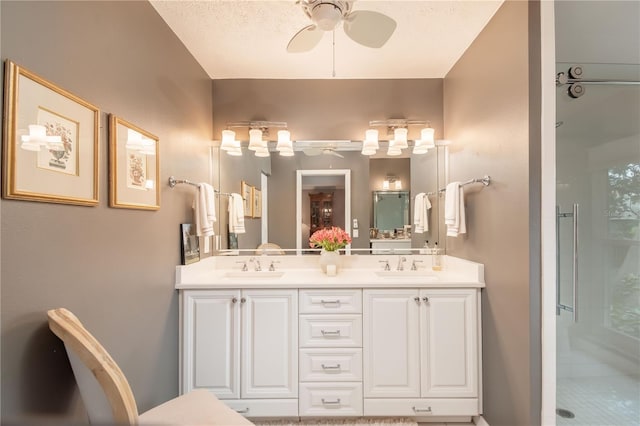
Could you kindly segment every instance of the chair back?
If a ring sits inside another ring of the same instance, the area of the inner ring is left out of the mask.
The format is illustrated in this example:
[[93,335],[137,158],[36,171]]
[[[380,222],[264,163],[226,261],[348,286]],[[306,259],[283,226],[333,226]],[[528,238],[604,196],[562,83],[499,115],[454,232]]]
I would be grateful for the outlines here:
[[65,308],[59,308],[48,311],[49,327],[64,343],[83,401],[88,413],[90,422],[94,424],[121,424],[134,425],[138,423],[138,413],[136,404],[133,394],[126,378],[121,370],[109,354],[93,335],[87,331],[75,315]]

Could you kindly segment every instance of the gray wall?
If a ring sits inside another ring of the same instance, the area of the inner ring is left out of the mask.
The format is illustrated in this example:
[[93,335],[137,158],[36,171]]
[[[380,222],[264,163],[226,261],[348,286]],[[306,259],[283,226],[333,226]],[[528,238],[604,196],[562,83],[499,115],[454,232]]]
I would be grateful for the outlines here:
[[444,106],[446,137],[456,142],[450,148],[450,181],[463,181],[488,174],[492,176],[492,185],[484,189],[476,184],[465,188],[468,233],[464,236],[447,239],[447,254],[484,263],[487,287],[483,292],[483,394],[485,417],[491,426],[539,424],[539,322],[537,306],[539,287],[535,279],[538,238],[529,235],[537,231],[537,209],[536,172],[539,168],[539,159],[535,152],[540,138],[530,131],[539,126],[538,92],[529,87],[528,78],[539,79],[531,70],[538,64],[529,55],[540,55],[528,38],[529,12],[527,2],[508,1],[499,10],[487,26],[444,79]]
[[[442,79],[355,80],[238,80],[217,80],[213,81],[214,137],[219,139],[228,122],[253,120],[286,121],[293,140],[362,140],[370,120],[401,118],[430,121],[437,139],[443,138],[442,111]],[[352,248],[368,248],[368,234],[371,200],[368,184],[368,158],[357,152],[345,152],[345,160],[329,156],[307,157],[299,151],[295,157],[281,157],[272,154],[272,175],[269,184],[269,240],[287,248],[295,248],[295,169],[347,168],[352,170],[352,217],[359,220],[360,237],[353,241]],[[234,169],[236,174],[229,188],[234,191],[243,172],[250,176],[255,167],[252,159],[241,169],[239,161],[223,154],[219,168],[224,171]],[[419,138],[420,126],[410,126],[408,139]],[[247,130],[235,129],[240,140],[248,140]],[[275,128],[268,139],[276,140]],[[381,128],[380,140],[387,138]],[[251,157],[245,154],[242,159]],[[223,191],[230,190],[222,186]]]
[[[8,58],[100,108],[99,206],[86,207],[6,200],[1,200],[1,274],[2,424],[80,423],[86,419],[63,347],[46,325],[46,309],[63,306],[72,309],[112,354],[130,381],[141,412],[178,394],[178,311],[173,269],[179,262],[179,223],[191,221],[192,186],[180,186],[172,190],[162,183],[171,175],[196,181],[207,181],[212,109],[210,79],[147,2],[19,2],[0,1],[2,60]],[[159,136],[161,168],[161,210],[152,212],[108,208],[107,113],[115,114]]]

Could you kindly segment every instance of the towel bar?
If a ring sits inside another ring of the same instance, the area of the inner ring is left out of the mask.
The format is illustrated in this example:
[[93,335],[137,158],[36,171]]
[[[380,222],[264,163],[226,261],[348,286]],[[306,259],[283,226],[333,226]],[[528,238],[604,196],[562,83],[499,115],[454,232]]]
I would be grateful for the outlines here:
[[[489,186],[491,182],[491,177],[488,175],[486,175],[481,178],[474,178],[460,184],[460,186],[465,186],[469,184],[476,183],[481,183],[485,186]],[[446,187],[445,189],[440,189],[439,192],[442,193],[446,191]]]

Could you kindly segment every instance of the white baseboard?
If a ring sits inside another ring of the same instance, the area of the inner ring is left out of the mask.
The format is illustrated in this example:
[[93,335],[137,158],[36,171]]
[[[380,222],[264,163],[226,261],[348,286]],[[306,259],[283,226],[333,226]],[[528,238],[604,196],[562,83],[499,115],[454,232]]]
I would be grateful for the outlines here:
[[472,419],[474,424],[477,426],[490,426],[488,422],[481,416],[474,416]]

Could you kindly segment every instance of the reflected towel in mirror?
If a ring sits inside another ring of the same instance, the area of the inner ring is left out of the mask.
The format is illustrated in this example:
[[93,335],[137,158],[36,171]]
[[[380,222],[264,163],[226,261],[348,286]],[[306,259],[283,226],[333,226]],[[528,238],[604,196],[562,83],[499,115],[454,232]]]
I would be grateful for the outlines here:
[[414,201],[414,223],[415,227],[414,232],[417,233],[421,233],[428,232],[429,228],[428,215],[428,210],[431,209],[431,204],[426,193],[422,192],[417,194]]
[[245,215],[244,210],[243,200],[240,194],[234,193],[230,194],[228,210],[229,216],[229,232],[238,234],[245,233],[244,216]]

